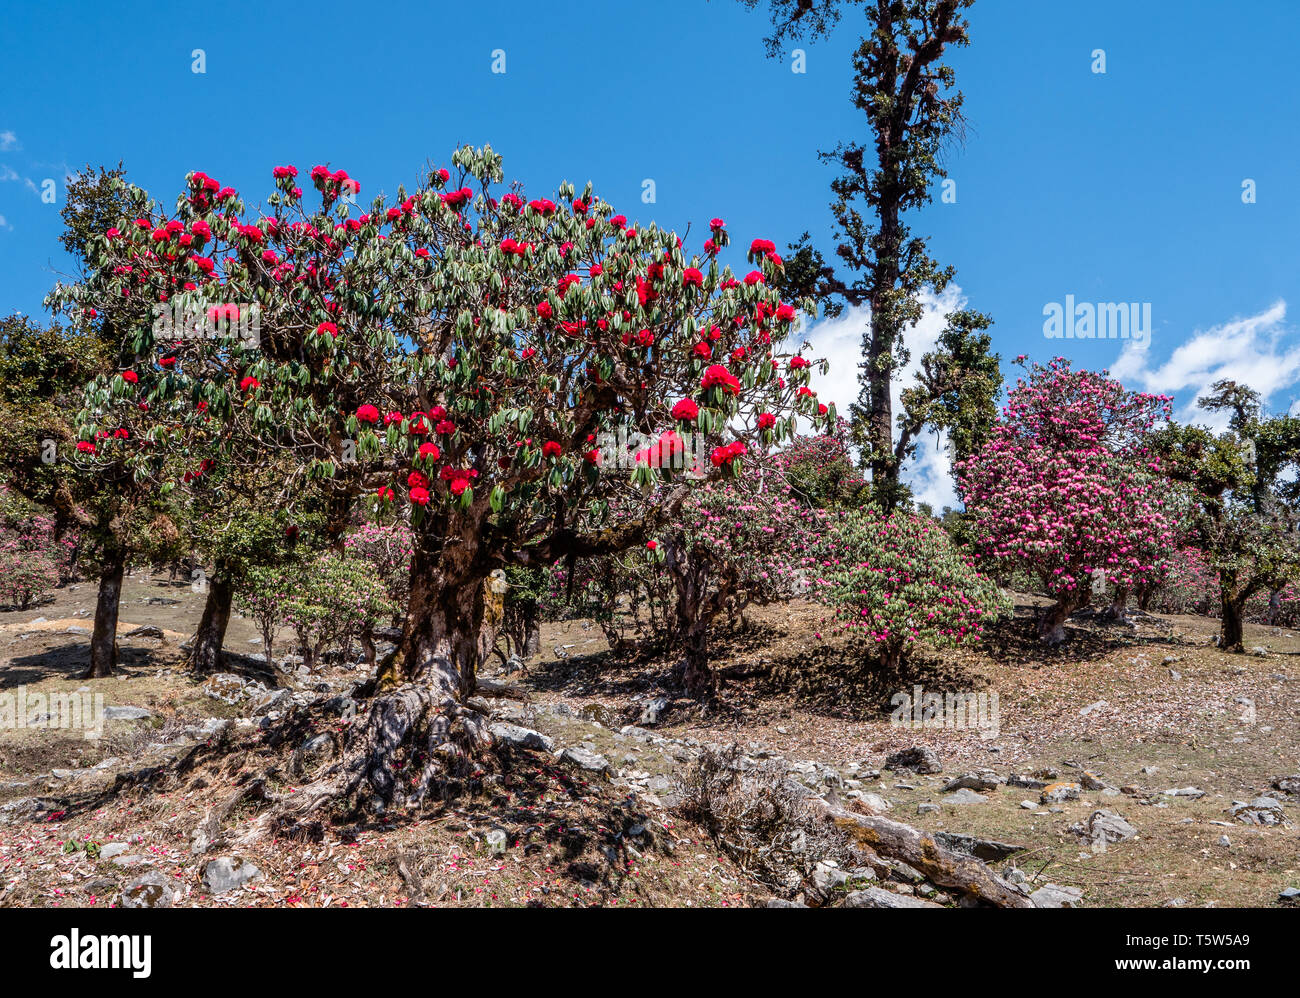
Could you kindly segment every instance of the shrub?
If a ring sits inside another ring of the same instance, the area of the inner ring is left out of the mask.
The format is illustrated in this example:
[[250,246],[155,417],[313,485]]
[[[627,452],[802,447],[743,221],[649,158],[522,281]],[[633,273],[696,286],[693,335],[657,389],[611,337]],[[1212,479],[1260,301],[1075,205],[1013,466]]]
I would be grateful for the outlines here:
[[268,661],[272,660],[272,643],[277,626],[287,626],[295,632],[304,662],[310,670],[323,652],[334,645],[345,653],[353,637],[363,637],[394,614],[396,607],[371,564],[360,558],[327,553],[298,566],[252,568],[235,598],[238,609],[256,622],[263,635]]
[[827,534],[821,578],[815,591],[820,599],[833,606],[844,630],[862,631],[877,645],[883,666],[894,670],[919,643],[943,648],[978,639],[994,618],[1010,609],[1010,602],[994,583],[976,570],[973,560],[954,546],[945,530],[932,519],[901,512],[887,516],[870,507],[838,517]]
[[24,610],[47,597],[59,582],[59,572],[57,567],[43,552],[12,548],[0,551],[0,607],[9,607]]

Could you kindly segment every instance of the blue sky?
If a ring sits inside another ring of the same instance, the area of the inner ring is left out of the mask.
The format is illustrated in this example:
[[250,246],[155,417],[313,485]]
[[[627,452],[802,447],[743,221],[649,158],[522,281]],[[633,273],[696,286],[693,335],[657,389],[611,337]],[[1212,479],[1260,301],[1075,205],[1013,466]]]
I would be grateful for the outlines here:
[[[808,46],[804,74],[763,55],[766,16],[728,0],[498,2],[488,5],[405,3],[340,4],[324,0],[307,6],[225,2],[200,18],[189,4],[8,3],[0,62],[0,311],[40,312],[40,299],[69,263],[58,244],[57,206],[41,202],[40,184],[84,165],[124,161],[131,178],[170,204],[187,170],[202,169],[256,201],[269,192],[272,165],[328,163],[360,179],[366,196],[414,179],[426,159],[444,163],[457,144],[489,142],[505,156],[505,170],[542,196],[561,180],[587,181],[629,216],[691,231],[697,245],[711,216],[724,216],[738,245],[762,235],[783,244],[807,228],[829,252],[828,173],[814,153],[864,129],[849,104],[850,56],[862,22],[849,10],[836,36]],[[993,314],[995,345],[1003,357],[1067,355],[1083,366],[1113,368],[1135,387],[1172,392],[1185,413],[1204,383],[1236,375],[1264,390],[1278,409],[1300,396],[1300,344],[1288,308],[1300,296],[1297,95],[1291,69],[1300,5],[1254,1],[1244,12],[1213,2],[1149,3],[982,0],[971,10],[972,46],[953,56],[969,122],[966,141],[948,154],[957,203],[934,204],[913,221],[940,261],[957,267],[957,288],[936,310],[961,302]],[[1080,301],[1150,302],[1153,331],[1145,352],[1115,341],[1047,340],[1042,308],[1069,295]],[[822,393],[848,401],[860,315],[810,331],[841,371]],[[944,500],[942,457],[936,451],[912,469],[928,498]],[[205,50],[206,74],[190,71],[195,48]],[[1094,49],[1105,50],[1106,73],[1092,73]],[[645,179],[655,181],[655,204],[640,201]],[[1241,202],[1245,179],[1256,184],[1256,204]],[[913,339],[921,347],[938,329],[932,320]],[[506,73],[491,72],[496,49],[505,51]]]

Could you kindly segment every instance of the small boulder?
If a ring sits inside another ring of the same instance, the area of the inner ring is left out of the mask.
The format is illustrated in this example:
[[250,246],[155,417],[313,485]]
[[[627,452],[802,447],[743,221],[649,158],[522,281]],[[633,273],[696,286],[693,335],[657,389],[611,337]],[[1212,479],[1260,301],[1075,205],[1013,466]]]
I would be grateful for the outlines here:
[[574,766],[585,771],[601,776],[611,776],[612,765],[604,756],[580,747],[570,747],[564,749],[559,756],[560,761]]
[[241,888],[252,882],[262,879],[264,875],[256,865],[239,857],[220,857],[207,863],[204,869],[203,880],[206,887],[214,894],[221,894]]
[[1236,820],[1246,824],[1265,825],[1269,826],[1282,824],[1284,820],[1284,812],[1280,801],[1272,797],[1259,797],[1249,802],[1235,802],[1228,811]]
[[1079,888],[1048,883],[1029,895],[1036,908],[1077,908],[1082,898],[1083,891]]
[[520,726],[506,723],[495,723],[490,726],[490,732],[494,740],[520,748],[552,752],[554,748],[553,740],[540,732]]
[[849,893],[844,900],[843,907],[850,908],[941,908],[939,904],[912,896],[899,894],[877,887],[870,887],[863,890]]
[[104,719],[109,721],[120,720],[126,721],[147,719],[152,716],[150,712],[143,708],[131,706],[109,706],[104,708],[103,715]]
[[176,898],[176,891],[172,881],[162,873],[155,870],[144,874],[128,883],[122,890],[118,900],[118,906],[122,908],[169,908]]
[[936,774],[942,772],[942,765],[938,756],[932,748],[921,746],[914,747],[892,754],[885,761],[884,768],[895,771],[904,769],[911,770],[920,774]]

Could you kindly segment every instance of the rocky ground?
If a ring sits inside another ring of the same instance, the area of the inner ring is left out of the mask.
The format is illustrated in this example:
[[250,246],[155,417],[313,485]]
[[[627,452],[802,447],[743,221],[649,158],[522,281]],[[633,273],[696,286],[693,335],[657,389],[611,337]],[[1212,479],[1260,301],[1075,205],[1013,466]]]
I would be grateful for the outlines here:
[[[922,658],[906,675],[881,677],[841,639],[822,638],[826,623],[812,604],[769,609],[715,644],[723,706],[709,713],[668,694],[672,649],[635,661],[615,661],[591,621],[547,625],[543,653],[525,669],[489,668],[484,686],[507,685],[513,695],[483,700],[512,764],[488,773],[473,792],[391,822],[329,824],[314,838],[237,844],[256,817],[256,801],[231,798],[265,768],[267,733],[302,715],[282,778],[288,790],[329,764],[358,707],[349,694],[365,667],[337,661],[312,675],[290,658],[268,666],[247,620],[232,621],[228,672],[199,681],[180,668],[181,644],[196,623],[203,596],[143,574],[128,580],[119,635],[123,676],[82,684],[93,587],[64,590],[48,607],[0,614],[0,693],[102,692],[110,708],[103,737],[39,728],[0,730],[0,905],[346,906],[423,905],[961,906],[978,903],[942,866],[904,860],[865,843],[897,821],[921,830],[948,857],[976,857],[1017,894],[1040,906],[1264,906],[1292,904],[1300,886],[1300,837],[1292,823],[1300,794],[1300,636],[1279,629],[1249,628],[1252,656],[1223,655],[1211,644],[1215,623],[1198,618],[1141,618],[1135,627],[1106,627],[1078,619],[1067,649],[1044,655],[1028,631],[1029,602],[987,647]],[[906,727],[890,721],[892,695],[926,689],[998,693],[998,730]]]

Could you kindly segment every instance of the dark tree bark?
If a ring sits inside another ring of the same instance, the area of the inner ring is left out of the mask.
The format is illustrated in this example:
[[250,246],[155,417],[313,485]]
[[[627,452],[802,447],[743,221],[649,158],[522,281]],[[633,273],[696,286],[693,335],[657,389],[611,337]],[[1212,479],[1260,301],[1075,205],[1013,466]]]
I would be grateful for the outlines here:
[[1044,645],[1053,646],[1061,644],[1066,638],[1065,624],[1068,619],[1081,605],[1077,600],[1068,597],[1064,597],[1055,604],[1044,611],[1038,620],[1038,638]]
[[116,549],[111,549],[105,552],[98,591],[96,610],[90,648],[90,665],[81,678],[105,678],[112,676],[117,660],[116,633],[122,585],[126,566],[126,552]]
[[527,620],[525,626],[523,647],[521,655],[525,660],[536,655],[540,649],[540,622],[535,614]]
[[683,682],[687,695],[696,700],[706,702],[712,700],[717,694],[716,676],[709,663],[707,644],[707,627],[697,627],[690,630],[684,635],[683,648]]
[[221,566],[217,566],[215,575],[208,580],[209,588],[202,616],[195,634],[190,659],[190,668],[199,673],[209,673],[219,670],[224,639],[230,618],[234,584],[233,580]]
[[1120,622],[1127,619],[1127,605],[1129,593],[1126,588],[1121,587],[1116,590],[1113,600],[1102,613],[1102,619],[1111,622]]
[[477,562],[477,551],[462,550],[468,547],[478,548],[473,538],[465,538],[456,557],[418,547],[412,559],[410,607],[401,639],[394,654],[380,667],[378,689],[391,689],[411,682],[430,687],[436,697],[460,702],[473,694],[477,669],[490,653],[496,638],[484,628],[484,594],[491,567]]
[[1243,642],[1244,634],[1244,610],[1245,598],[1237,594],[1230,595],[1225,593],[1222,599],[1222,609],[1220,643],[1220,648],[1225,651],[1234,652],[1244,652]]

